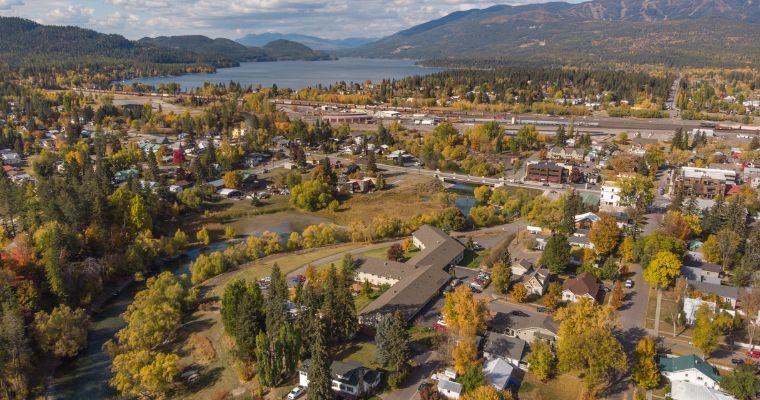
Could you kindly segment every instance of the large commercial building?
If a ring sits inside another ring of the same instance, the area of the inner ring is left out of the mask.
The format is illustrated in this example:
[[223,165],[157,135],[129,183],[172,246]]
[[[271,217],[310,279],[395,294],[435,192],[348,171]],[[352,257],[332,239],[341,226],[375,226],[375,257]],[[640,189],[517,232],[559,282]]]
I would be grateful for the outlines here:
[[365,113],[326,113],[321,116],[321,119],[332,124],[339,124],[343,123],[354,124],[364,124],[368,123],[372,121],[372,117]]
[[430,300],[452,279],[447,269],[462,260],[465,248],[460,242],[439,229],[426,224],[413,233],[413,242],[420,250],[416,255],[404,263],[376,260],[365,258],[360,259],[356,280],[361,281],[368,281],[373,284],[388,284],[392,286],[359,313],[359,320],[363,325],[374,326],[382,315],[398,312],[409,323]]
[[525,180],[534,181],[555,183],[578,182],[582,179],[582,175],[578,169],[572,166],[561,163],[545,162],[532,161],[526,164],[526,171]]
[[674,173],[672,185],[674,193],[681,193],[685,196],[694,196],[700,199],[713,199],[720,195],[725,195],[728,184],[735,184],[737,180],[737,172],[733,170],[687,167],[682,167],[679,175]]

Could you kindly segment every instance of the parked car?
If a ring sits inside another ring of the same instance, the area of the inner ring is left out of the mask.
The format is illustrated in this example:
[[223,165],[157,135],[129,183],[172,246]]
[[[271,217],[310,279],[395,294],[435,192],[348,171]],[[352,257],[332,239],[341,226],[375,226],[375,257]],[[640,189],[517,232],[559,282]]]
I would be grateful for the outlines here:
[[529,317],[530,315],[522,311],[518,310],[514,310],[510,313],[513,315],[523,317]]
[[445,322],[446,321],[440,320],[435,323],[432,326],[433,329],[439,331],[443,331],[447,329],[447,326]]
[[287,397],[290,400],[294,400],[298,398],[303,395],[306,391],[304,387],[299,385],[292,389],[289,393]]
[[477,277],[480,279],[485,281],[486,280],[490,281],[491,277],[490,273],[486,272],[479,272]]
[[544,313],[548,312],[548,309],[545,307],[538,307],[537,310],[539,313]]
[[302,283],[306,281],[306,277],[302,275],[299,274],[292,277],[290,278],[291,282],[296,283]]
[[748,357],[749,356],[753,358],[760,358],[760,349],[753,349],[747,352]]
[[632,280],[631,279],[627,279],[625,283],[625,287],[631,289],[629,288],[633,288],[634,284]]
[[733,358],[731,359],[731,363],[735,365],[739,365],[744,364],[744,360],[743,359]]

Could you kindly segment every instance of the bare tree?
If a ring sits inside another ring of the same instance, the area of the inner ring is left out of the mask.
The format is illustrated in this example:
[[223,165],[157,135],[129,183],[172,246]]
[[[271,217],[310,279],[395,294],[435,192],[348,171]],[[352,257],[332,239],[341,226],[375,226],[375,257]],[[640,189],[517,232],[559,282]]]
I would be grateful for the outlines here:
[[753,346],[757,328],[760,323],[758,320],[758,313],[760,310],[760,290],[747,290],[741,289],[740,300],[742,307],[746,314],[747,326],[747,331],[750,346]]
[[672,321],[673,329],[673,335],[675,338],[676,333],[678,317],[681,311],[682,307],[682,303],[687,293],[688,289],[687,280],[684,278],[679,278],[676,282],[673,289],[673,296],[675,304],[675,307],[671,308],[670,317]]

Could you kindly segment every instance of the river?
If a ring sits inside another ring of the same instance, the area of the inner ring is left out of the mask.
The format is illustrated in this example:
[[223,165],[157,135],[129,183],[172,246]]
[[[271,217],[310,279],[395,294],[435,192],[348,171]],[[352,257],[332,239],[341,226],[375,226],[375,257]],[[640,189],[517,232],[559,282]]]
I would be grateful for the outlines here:
[[[57,369],[58,373],[55,378],[54,398],[64,400],[75,400],[84,399],[93,400],[110,399],[116,397],[115,391],[109,386],[110,374],[110,358],[102,349],[103,344],[114,338],[116,333],[126,325],[120,316],[132,302],[136,293],[144,287],[144,283],[136,283],[131,285],[117,295],[105,302],[100,311],[91,316],[91,326],[88,338],[87,348],[75,358],[66,362]],[[205,248],[195,248],[186,252],[180,262],[173,271],[176,275],[189,274],[189,268],[193,261],[201,254],[224,249],[231,244],[241,242],[239,240],[232,241],[216,242]]]
[[228,83],[232,81],[247,85],[270,87],[274,84],[282,88],[300,89],[320,85],[329,85],[339,82],[351,82],[362,83],[367,80],[378,82],[384,79],[400,79],[415,75],[425,75],[441,71],[435,68],[427,68],[416,65],[413,60],[351,58],[342,58],[337,60],[319,61],[244,62],[238,67],[218,69],[214,74],[200,73],[177,76],[140,78],[123,81],[124,85],[137,82],[157,86],[162,83],[179,83],[183,90],[202,87],[205,82],[215,83]]

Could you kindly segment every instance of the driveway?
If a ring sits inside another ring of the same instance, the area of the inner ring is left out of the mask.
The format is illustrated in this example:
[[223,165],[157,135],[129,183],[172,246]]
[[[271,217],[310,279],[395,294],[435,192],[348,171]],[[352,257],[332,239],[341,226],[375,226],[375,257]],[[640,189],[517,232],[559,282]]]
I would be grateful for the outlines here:
[[412,359],[415,361],[410,376],[398,389],[381,394],[380,397],[385,400],[401,400],[420,399],[417,390],[420,383],[428,379],[434,371],[444,366],[439,354],[434,351],[428,351]]

